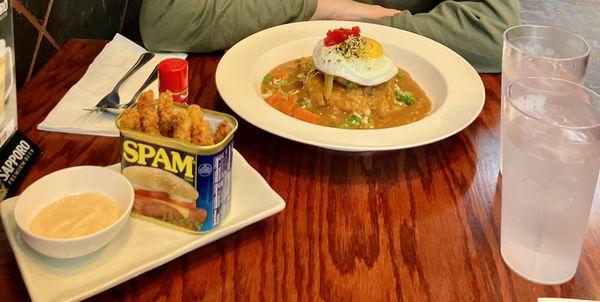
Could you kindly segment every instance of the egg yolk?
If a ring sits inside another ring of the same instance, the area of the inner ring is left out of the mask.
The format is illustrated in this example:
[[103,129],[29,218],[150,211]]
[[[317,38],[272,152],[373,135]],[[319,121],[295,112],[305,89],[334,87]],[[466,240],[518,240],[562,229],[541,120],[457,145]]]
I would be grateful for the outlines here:
[[381,57],[383,53],[383,49],[381,45],[376,41],[372,39],[368,38],[364,38],[366,39],[366,45],[364,50],[363,55],[366,58],[377,58]]

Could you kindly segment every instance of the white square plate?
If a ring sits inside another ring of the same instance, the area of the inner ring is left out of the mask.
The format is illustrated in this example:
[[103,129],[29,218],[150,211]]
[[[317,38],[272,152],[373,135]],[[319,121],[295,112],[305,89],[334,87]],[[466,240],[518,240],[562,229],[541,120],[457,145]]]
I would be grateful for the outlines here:
[[[81,300],[117,285],[195,249],[210,243],[283,210],[286,203],[277,193],[273,191],[257,171],[252,168],[238,152],[234,150],[231,211],[222,226],[211,232],[200,235],[189,234],[134,218],[130,219],[116,238],[105,247],[91,255],[69,260],[54,259],[40,254],[31,249],[18,235],[13,215],[13,210],[17,197],[0,202],[0,212],[3,224],[26,286],[33,301],[48,301]],[[109,167],[118,170],[119,164]]]

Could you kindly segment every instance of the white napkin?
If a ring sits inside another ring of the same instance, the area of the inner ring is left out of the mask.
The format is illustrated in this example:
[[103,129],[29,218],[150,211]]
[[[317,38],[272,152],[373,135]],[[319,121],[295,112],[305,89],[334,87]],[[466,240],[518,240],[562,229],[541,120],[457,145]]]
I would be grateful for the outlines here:
[[[115,116],[111,114],[86,111],[82,108],[91,108],[113,89],[116,84],[133,65],[142,53],[147,52],[144,48],[129,40],[120,34],[116,34],[112,41],[108,43],[95,59],[79,82],[73,85],[57,105],[37,128],[40,130],[69,133],[117,137],[119,133],[115,125]],[[141,87],[156,65],[162,60],[175,57],[186,58],[187,54],[183,53],[157,53],[153,59],[148,62],[130,77],[121,87],[119,91],[121,103],[129,102],[137,90]],[[148,87],[158,93],[158,83],[156,81]]]

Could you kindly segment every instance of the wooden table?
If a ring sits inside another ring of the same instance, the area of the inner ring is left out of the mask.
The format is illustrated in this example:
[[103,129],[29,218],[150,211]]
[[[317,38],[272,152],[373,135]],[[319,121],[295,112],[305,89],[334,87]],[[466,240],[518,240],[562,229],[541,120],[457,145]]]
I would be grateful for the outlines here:
[[[534,301],[538,297],[559,296],[600,300],[600,207],[597,199],[593,209],[578,271],[573,280],[561,286],[542,286],[531,283],[512,273],[502,261],[499,251],[501,184],[498,171],[500,75],[482,75],[487,97],[483,111],[473,124],[459,134],[427,146],[400,151],[362,154],[334,152],[300,144],[277,137],[242,121],[235,146],[248,161],[288,203],[283,212],[179,258],[92,298],[99,301],[112,300],[142,301],[165,300],[285,301],[308,300],[345,301],[497,301]],[[87,40],[71,40],[18,92],[20,129],[43,149],[44,153],[22,184],[21,190],[41,176],[65,167],[79,165],[107,165],[120,162],[118,139],[44,132],[36,130],[37,126],[73,84],[79,80],[106,42]],[[218,95],[214,77],[220,54],[190,56],[190,100],[208,108],[231,112]],[[28,295],[4,232],[0,230],[0,301],[21,300]]]

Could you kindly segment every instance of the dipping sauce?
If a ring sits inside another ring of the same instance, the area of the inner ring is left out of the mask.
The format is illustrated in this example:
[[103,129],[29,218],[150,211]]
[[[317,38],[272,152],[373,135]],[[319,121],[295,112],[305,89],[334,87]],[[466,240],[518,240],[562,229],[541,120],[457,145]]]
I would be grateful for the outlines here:
[[97,193],[84,193],[64,197],[52,203],[37,214],[33,219],[29,226],[29,230],[32,234],[49,238],[64,239],[79,237],[91,234],[106,228],[117,220],[119,216],[119,209],[117,204],[109,198]]

